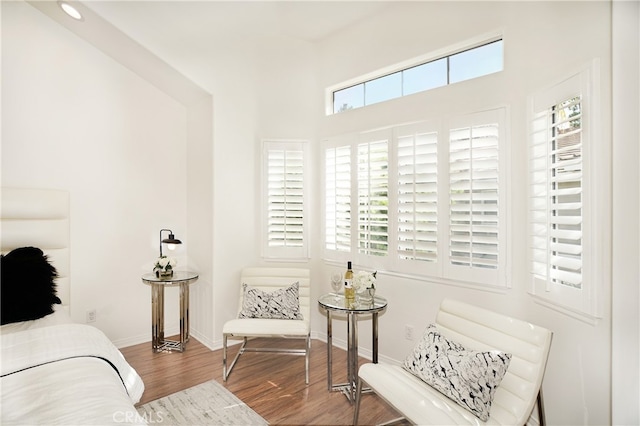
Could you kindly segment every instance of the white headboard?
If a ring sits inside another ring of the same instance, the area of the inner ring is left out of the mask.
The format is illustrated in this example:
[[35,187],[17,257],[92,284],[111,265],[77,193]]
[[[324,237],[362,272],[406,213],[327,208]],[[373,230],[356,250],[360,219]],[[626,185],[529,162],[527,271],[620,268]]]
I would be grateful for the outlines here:
[[67,191],[44,189],[27,189],[2,187],[1,192],[0,217],[0,251],[4,254],[16,248],[29,246],[38,247],[45,253],[58,272],[57,287],[57,293],[64,306],[68,306],[70,302],[70,243],[69,220],[69,195]]

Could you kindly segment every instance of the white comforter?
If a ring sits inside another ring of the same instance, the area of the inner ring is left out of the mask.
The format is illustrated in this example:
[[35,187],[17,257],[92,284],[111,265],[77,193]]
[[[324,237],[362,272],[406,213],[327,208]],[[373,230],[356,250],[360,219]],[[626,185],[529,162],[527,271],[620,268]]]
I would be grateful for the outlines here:
[[1,420],[2,425],[61,424],[79,425],[100,424],[145,423],[144,419],[137,415],[133,404],[139,401],[144,389],[143,382],[137,373],[126,361],[122,355],[100,330],[93,327],[79,324],[62,324],[1,335],[1,387],[2,391]]

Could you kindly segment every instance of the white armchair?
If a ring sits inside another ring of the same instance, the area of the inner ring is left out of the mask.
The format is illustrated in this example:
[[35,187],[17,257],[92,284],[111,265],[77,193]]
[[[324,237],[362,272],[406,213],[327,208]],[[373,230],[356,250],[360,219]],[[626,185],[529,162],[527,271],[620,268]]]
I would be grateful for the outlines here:
[[[311,314],[310,291],[310,273],[308,269],[292,268],[251,267],[243,270],[241,275],[239,307],[238,311],[239,317],[228,321],[223,325],[223,380],[226,381],[233,368],[241,355],[246,352],[273,352],[283,354],[305,356],[305,383],[309,384],[309,366],[311,342],[310,337],[310,318]],[[285,292],[297,281],[298,285],[299,312],[303,319],[259,318],[240,317],[246,313],[245,297],[246,292],[244,284],[253,290],[253,294],[271,295],[276,291]],[[300,339],[304,341],[304,347],[298,348],[271,348],[249,347],[248,343],[251,338],[277,338]],[[228,365],[227,356],[229,339],[242,339],[241,346],[232,362]]]
[[[373,391],[397,410],[407,420],[414,424],[427,425],[455,424],[476,425],[484,424],[501,425],[525,425],[537,402],[538,412],[538,424],[545,425],[541,388],[552,338],[552,332],[542,327],[472,305],[449,299],[442,302],[435,320],[435,327],[438,333],[472,350],[481,351],[499,350],[513,355],[502,381],[496,389],[490,408],[490,416],[485,423],[469,411],[417,377],[398,365],[368,363],[360,366],[353,423],[357,425],[363,387],[368,385]],[[456,387],[452,393],[457,393],[461,390]]]

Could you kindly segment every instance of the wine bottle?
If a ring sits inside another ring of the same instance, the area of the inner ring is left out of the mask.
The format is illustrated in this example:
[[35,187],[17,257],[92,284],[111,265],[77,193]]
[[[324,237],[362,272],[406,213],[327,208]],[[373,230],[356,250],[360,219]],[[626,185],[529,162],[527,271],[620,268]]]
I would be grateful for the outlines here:
[[349,260],[347,264],[347,269],[344,275],[344,282],[345,280],[344,287],[345,303],[347,308],[352,308],[355,304],[355,290],[353,286],[353,277],[352,264]]

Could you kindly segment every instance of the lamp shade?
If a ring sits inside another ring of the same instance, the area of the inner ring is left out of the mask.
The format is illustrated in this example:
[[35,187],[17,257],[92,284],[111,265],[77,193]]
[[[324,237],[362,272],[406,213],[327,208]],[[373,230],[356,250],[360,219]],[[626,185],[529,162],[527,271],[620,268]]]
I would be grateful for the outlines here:
[[[162,244],[166,244],[173,245],[182,244],[182,241],[176,238],[172,231],[169,229],[161,229],[160,232],[160,238],[159,236],[160,242],[159,246],[160,250],[160,257],[164,256],[163,255],[162,248]],[[162,234],[164,230],[165,231],[169,233],[168,238],[162,238]]]
[[171,244],[182,244],[181,240],[175,238],[174,234],[169,234],[168,238],[163,239],[162,242],[162,243]]

